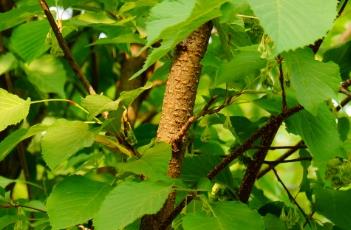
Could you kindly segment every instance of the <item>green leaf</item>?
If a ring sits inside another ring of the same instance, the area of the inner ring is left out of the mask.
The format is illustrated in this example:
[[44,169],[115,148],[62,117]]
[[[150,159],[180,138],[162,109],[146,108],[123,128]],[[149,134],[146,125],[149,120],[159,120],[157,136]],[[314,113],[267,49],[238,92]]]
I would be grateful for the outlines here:
[[12,53],[8,52],[8,53],[1,55],[0,56],[0,76],[8,71],[13,69],[16,63],[16,59],[14,55]]
[[15,29],[12,34],[10,41],[10,50],[17,54],[26,61],[30,61],[37,57],[38,57],[47,51],[49,47],[47,43],[46,44],[47,35],[49,31],[49,25],[46,19],[39,21],[31,21],[20,26]]
[[[182,169],[182,178],[185,182],[190,183],[197,183],[201,178],[205,178],[210,171],[215,165],[221,161],[222,157],[217,155],[202,154],[200,155],[189,156],[185,157]],[[218,174],[215,178],[216,181],[227,185],[232,186],[233,182],[232,175],[228,167],[227,167]]]
[[48,216],[53,229],[61,229],[73,226],[79,224],[81,224],[94,217],[105,197],[111,189],[111,186],[105,183],[94,181],[81,176],[72,176],[66,178],[55,186],[47,201]]
[[198,230],[207,229],[226,230],[230,229],[241,230],[256,230],[265,229],[263,219],[258,213],[252,210],[246,205],[242,203],[234,201],[223,201],[219,202],[216,202],[212,204],[209,204],[210,206],[208,213],[202,211],[198,211],[193,213],[187,214],[183,217],[183,226],[184,230]]
[[319,170],[323,176],[324,174],[326,163],[328,160],[336,156],[344,156],[345,154],[342,148],[342,143],[339,137],[337,126],[334,115],[330,112],[328,107],[325,105],[321,105],[315,117],[307,111],[302,111],[294,115],[287,121],[289,130],[296,134],[300,135],[309,149],[313,157],[313,162],[319,169]]
[[316,204],[315,202],[316,211],[326,217],[330,220],[337,226],[343,229],[349,229],[351,225],[351,220],[350,216],[351,208],[351,190],[343,191],[338,191],[329,189],[315,188]]
[[324,63],[314,60],[314,55],[310,49],[299,49],[299,50],[285,54],[284,56],[292,86],[295,90],[297,99],[304,107],[307,110],[313,114],[317,113],[319,105],[328,99],[335,98],[338,91],[341,79],[338,66],[333,63]]
[[328,50],[324,55],[324,61],[332,61],[336,63],[340,66],[340,72],[343,79],[344,80],[348,79],[349,78],[349,74],[351,70],[351,65],[350,67],[349,61],[351,58],[351,41],[349,41],[341,46]]
[[249,3],[254,12],[259,19],[262,26],[267,34],[271,37],[275,44],[276,53],[280,53],[284,51],[291,50],[311,44],[318,39],[324,36],[328,30],[332,27],[333,22],[337,14],[337,1],[333,0],[325,0],[322,2],[319,0],[311,0],[307,1],[303,0],[296,0],[292,1],[286,0],[248,0]]
[[24,68],[26,73],[28,76],[28,80],[34,85],[41,91],[45,93],[57,93],[60,97],[65,97],[64,86],[66,79],[66,73],[63,65],[58,59],[51,55],[46,55],[34,60],[28,64],[26,64]]
[[115,44],[121,44],[125,43],[130,44],[130,43],[143,44],[146,42],[137,35],[132,33],[128,33],[130,34],[122,34],[116,37],[112,38],[105,38],[97,40],[94,44],[94,45],[98,45]]
[[170,51],[180,42],[186,38],[189,34],[208,21],[221,15],[220,6],[227,1],[225,0],[219,0],[215,1],[209,0],[178,0],[176,1],[166,0],[154,6],[151,10],[149,19],[146,25],[146,27],[148,38],[147,46],[150,46],[158,40],[162,40],[161,46],[153,50],[150,54],[141,70],[140,70],[131,77],[132,79],[138,76],[158,60]]
[[258,52],[258,48],[257,44],[252,46],[242,47],[235,53],[233,58],[228,62],[224,62],[219,69],[219,72],[216,81],[217,84],[226,83],[240,82],[247,81],[247,77],[256,77],[260,73],[260,69],[264,68],[266,65],[266,61],[260,57],[260,53]]
[[136,89],[127,91],[122,91],[118,99],[119,100],[127,107],[132,104],[137,97],[145,91],[151,88],[152,88],[153,84],[149,82],[144,86]]
[[161,209],[171,190],[171,186],[167,185],[164,185],[149,181],[145,181],[140,183],[132,182],[125,182],[120,184],[109,193],[103,203],[94,220],[94,224],[97,230],[109,230],[122,229],[144,215],[149,214],[153,214],[157,212]]
[[110,111],[117,110],[120,104],[121,103],[117,100],[118,101],[113,101],[113,100],[103,95],[89,95],[83,99],[82,100],[82,106],[87,109],[90,114],[91,117],[94,117],[101,113],[105,111]]
[[28,20],[32,17],[36,15],[40,10],[39,4],[36,2],[30,1],[32,2],[25,2],[24,4],[20,4],[20,6],[3,13],[0,13],[0,31],[6,30],[10,28],[20,24]]
[[15,215],[3,215],[5,216],[1,216],[0,219],[0,225],[2,228],[3,229],[9,225],[12,224],[16,223],[18,221],[18,217]]
[[91,146],[93,144],[95,135],[89,128],[88,124],[80,121],[71,121],[60,119],[47,129],[47,132],[42,139],[42,143],[41,144],[43,157],[45,161],[51,169],[55,169],[60,163],[66,160],[82,148]]
[[125,163],[118,163],[117,168],[122,171],[131,172],[139,175],[143,175],[151,179],[158,179],[163,177],[167,177],[168,162],[169,162],[171,154],[171,149],[169,145],[165,143],[158,143],[151,147],[145,150],[141,150],[142,156],[140,159],[133,159]]
[[0,161],[1,161],[11,152],[13,148],[15,148],[17,144],[24,140],[41,132],[45,131],[48,127],[41,125],[36,125],[27,129],[19,129],[13,132],[0,142]]
[[30,99],[24,100],[13,94],[11,94],[5,90],[0,88],[0,131],[4,130],[7,126],[15,124],[21,121],[26,118],[29,112],[30,104]]

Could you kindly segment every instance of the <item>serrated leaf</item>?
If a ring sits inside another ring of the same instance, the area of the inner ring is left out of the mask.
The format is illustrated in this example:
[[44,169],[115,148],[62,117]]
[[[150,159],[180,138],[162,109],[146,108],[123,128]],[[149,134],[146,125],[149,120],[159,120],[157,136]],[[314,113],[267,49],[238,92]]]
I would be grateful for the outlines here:
[[151,10],[149,19],[146,26],[148,37],[147,47],[151,45],[158,40],[162,40],[161,46],[153,50],[148,57],[141,70],[135,73],[131,78],[132,79],[138,76],[158,60],[170,51],[180,42],[186,38],[189,34],[208,21],[221,15],[220,6],[227,1],[225,0],[220,0],[216,1],[208,0],[178,0],[176,1],[166,0],[154,6]]
[[259,54],[257,44],[252,46],[242,47],[234,54],[232,59],[228,62],[224,62],[219,69],[219,72],[215,82],[218,84],[225,83],[242,82],[246,81],[248,77],[256,77],[259,73],[261,68],[266,67],[266,61],[260,57],[260,52]]
[[0,88],[0,131],[4,130],[7,126],[15,124],[21,121],[25,118],[27,117],[29,111],[30,103],[30,99],[24,100],[18,97],[17,95],[11,94],[5,90]]
[[82,106],[87,109],[90,114],[90,116],[94,117],[101,113],[105,111],[110,111],[117,110],[120,104],[120,102],[118,101],[114,101],[111,99],[103,95],[89,95],[83,99],[82,100]]
[[339,71],[339,67],[335,64],[330,62],[328,63],[324,63],[314,60],[314,55],[310,49],[300,49],[293,52],[290,52],[284,55],[285,60],[292,86],[295,90],[297,99],[304,107],[307,110],[313,114],[316,114],[320,105],[327,99],[335,98],[338,91],[341,80]]
[[66,73],[63,64],[57,59],[51,55],[44,55],[39,58],[34,60],[28,64],[25,65],[25,71],[28,76],[28,80],[34,85],[41,91],[45,93],[57,93],[60,97],[65,97],[64,86],[66,79]]
[[316,200],[315,206],[317,212],[323,215],[333,222],[337,226],[343,229],[349,229],[351,225],[350,213],[351,211],[351,190],[343,191],[339,191],[328,189],[317,188],[314,192],[315,192]]
[[38,57],[47,51],[49,47],[46,41],[47,35],[49,31],[49,25],[46,19],[39,21],[31,21],[22,25],[21,25],[14,29],[12,35],[10,39],[10,50],[17,54],[26,61],[30,61],[37,57]]
[[72,176],[66,178],[55,186],[47,201],[47,209],[50,222],[53,229],[61,229],[81,224],[94,217],[105,197],[111,189],[112,187],[108,184],[91,180],[81,176]]
[[273,39],[275,46],[275,50],[276,54],[286,51],[305,46],[311,44],[318,39],[324,36],[328,30],[332,27],[333,22],[337,14],[337,1],[333,0],[325,0],[322,2],[319,0],[311,0],[307,1],[303,0],[296,0],[292,1],[286,0],[248,0],[249,3],[254,12],[259,19],[262,26],[267,34]]
[[71,121],[60,119],[47,129],[47,132],[42,139],[42,143],[41,144],[43,157],[45,161],[51,169],[55,169],[59,164],[66,160],[82,148],[91,146],[93,144],[95,135],[89,128],[88,124],[80,121]]
[[294,115],[287,120],[288,129],[292,132],[301,136],[313,156],[313,163],[319,168],[319,172],[323,175],[326,167],[326,162],[330,159],[337,156],[344,156],[345,154],[342,148],[342,143],[339,137],[337,126],[334,115],[331,113],[326,105],[321,105],[315,117],[307,111],[302,111]]
[[9,71],[14,68],[14,67],[16,63],[16,59],[14,55],[12,53],[8,52],[8,53],[1,55],[0,56],[0,76],[8,71]]
[[122,171],[135,173],[135,174],[147,176],[145,177],[155,180],[161,178],[167,177],[168,164],[171,154],[171,148],[168,144],[164,143],[158,143],[152,147],[145,150],[141,150],[142,157],[139,159],[134,159],[129,161],[125,163],[118,163],[117,168]]
[[182,219],[183,226],[184,230],[198,230],[207,229],[226,230],[230,229],[241,230],[256,230],[265,229],[264,224],[263,218],[256,212],[252,210],[246,205],[242,203],[235,201],[222,201],[211,204],[210,215],[203,211],[199,211],[185,215]]
[[97,230],[109,230],[122,229],[144,215],[149,214],[153,214],[157,212],[161,209],[171,190],[171,186],[167,185],[164,185],[149,181],[144,181],[140,183],[132,182],[125,182],[120,184],[109,193],[104,201],[93,222]]
[[17,144],[24,140],[41,132],[45,131],[47,127],[42,125],[35,125],[35,126],[25,129],[22,128],[17,130],[13,132],[0,142],[0,161],[1,161],[11,152],[13,148],[15,148]]

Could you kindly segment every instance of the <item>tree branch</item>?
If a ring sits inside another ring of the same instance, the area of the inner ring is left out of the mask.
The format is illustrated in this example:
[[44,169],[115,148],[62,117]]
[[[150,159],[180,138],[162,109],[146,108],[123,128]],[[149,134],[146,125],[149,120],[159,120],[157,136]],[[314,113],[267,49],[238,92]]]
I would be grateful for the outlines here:
[[257,176],[257,179],[261,178],[263,176],[271,170],[281,162],[283,161],[294,153],[299,149],[300,149],[303,144],[304,146],[304,142],[302,141],[301,141],[296,144],[296,145],[281,156],[276,160],[270,164],[269,164],[267,168],[263,169]]
[[[311,161],[312,159],[312,157],[301,157],[299,158],[287,160],[285,160],[278,162],[278,164],[285,163],[290,163],[304,161]],[[268,165],[275,164],[277,163],[277,161],[264,161],[264,164],[270,164]]]
[[243,144],[236,148],[233,152],[228,155],[209,172],[207,176],[210,180],[214,178],[218,173],[226,167],[235,159],[241,155],[246,151],[251,148],[255,141],[267,132],[269,132],[269,131],[274,124],[281,124],[281,122],[295,113],[296,113],[303,109],[303,107],[299,105],[289,109],[285,112],[283,112],[276,117],[273,116],[263,127],[259,129],[246,140]]
[[69,47],[64,39],[62,34],[56,23],[56,22],[49,9],[47,2],[44,0],[39,0],[40,5],[44,12],[54,33],[59,45],[61,48],[64,54],[64,56],[68,62],[74,72],[77,76],[80,81],[83,85],[87,92],[92,95],[96,94],[95,90],[93,88],[83,73],[79,66],[74,59]]
[[13,204],[7,203],[9,204],[0,205],[0,208],[6,208],[4,209],[13,208],[25,208],[33,210],[44,213],[46,213],[46,211],[42,209],[37,208],[24,205],[20,204]]

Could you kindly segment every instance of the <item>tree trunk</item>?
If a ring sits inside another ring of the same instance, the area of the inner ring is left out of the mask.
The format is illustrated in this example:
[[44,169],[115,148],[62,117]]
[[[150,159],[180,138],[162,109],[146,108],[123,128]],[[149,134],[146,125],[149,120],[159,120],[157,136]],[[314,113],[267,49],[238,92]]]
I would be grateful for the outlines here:
[[[199,78],[201,71],[201,66],[200,62],[203,56],[206,51],[212,27],[212,23],[206,23],[195,31],[184,41],[176,46],[176,54],[168,77],[160,121],[157,133],[157,140],[172,144],[172,156],[169,163],[168,174],[171,178],[176,178],[180,176],[185,149],[185,136],[179,141],[176,142],[173,140],[177,139],[180,131],[184,125],[192,115],[194,106]],[[174,192],[170,194],[164,206],[158,214],[144,217],[142,222],[141,229],[148,230],[153,230],[160,229],[160,225],[170,214],[174,208],[176,194]]]

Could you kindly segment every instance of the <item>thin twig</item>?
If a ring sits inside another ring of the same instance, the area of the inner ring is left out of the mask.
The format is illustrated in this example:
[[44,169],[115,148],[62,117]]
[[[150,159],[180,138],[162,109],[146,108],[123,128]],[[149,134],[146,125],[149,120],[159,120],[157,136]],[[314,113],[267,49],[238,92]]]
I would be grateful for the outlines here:
[[343,12],[348,2],[348,0],[346,0],[342,3],[344,4],[340,7],[338,14],[337,18],[338,17],[343,13]]
[[296,200],[292,195],[282,180],[279,176],[276,170],[275,169],[274,167],[273,169],[272,169],[276,177],[279,182],[283,187],[291,201],[293,201],[293,202],[298,208],[301,212],[302,214],[305,218],[306,222],[310,225],[309,218],[302,208],[301,207]]
[[281,56],[278,56],[277,61],[277,62],[279,66],[279,79],[282,92],[282,110],[284,113],[287,109],[287,105],[285,89],[284,84],[284,74],[283,70],[282,63],[283,60]]
[[235,159],[241,155],[246,151],[251,148],[251,147],[257,139],[261,137],[264,133],[270,130],[273,124],[278,123],[280,123],[287,118],[303,109],[303,107],[299,105],[287,110],[286,112],[282,113],[275,117],[271,117],[267,123],[261,128],[251,135],[247,140],[228,155],[219,163],[209,172],[207,176],[209,179],[213,179],[218,173],[226,167]]
[[[197,121],[200,118],[206,115],[217,113],[221,111],[224,108],[232,103],[232,100],[234,96],[227,97],[223,103],[219,106],[215,108],[211,109],[210,110],[211,105],[213,105],[217,98],[217,96],[214,96],[210,98],[210,99],[199,113],[198,115],[194,115],[188,118],[186,122],[182,127],[176,136],[172,141],[172,143],[176,143],[173,145],[175,145],[180,141],[182,140],[193,123]],[[235,96],[241,95],[241,93],[239,93]]]
[[261,178],[263,176],[271,170],[281,162],[285,160],[287,158],[293,154],[299,149],[300,149],[300,146],[304,145],[304,143],[303,141],[299,141],[294,147],[290,149],[276,160],[270,164],[269,164],[267,168],[263,169],[257,176],[257,179]]
[[303,161],[310,161],[313,159],[310,157],[300,157],[300,158],[285,160],[277,162],[278,161],[264,161],[265,164],[270,164],[268,165],[279,163],[277,164],[286,163],[300,162]]
[[87,79],[84,75],[82,71],[77,63],[74,59],[70,49],[65,41],[61,32],[57,25],[55,20],[49,9],[47,2],[44,0],[39,0],[40,5],[44,12],[54,33],[59,45],[61,48],[63,52],[65,57],[72,69],[73,70],[88,93],[92,95],[96,94],[96,92]]
[[44,213],[46,213],[46,211],[42,209],[28,206],[20,204],[13,204],[7,203],[9,204],[1,205],[0,204],[0,208],[6,208],[4,209],[13,208],[25,208],[37,211]]
[[[257,149],[268,148],[269,150],[273,150],[288,149],[296,148],[296,146],[267,146],[269,147],[265,146],[254,146],[250,147],[253,149]],[[299,145],[299,148],[307,148],[307,146],[303,144],[302,143],[300,147]]]

